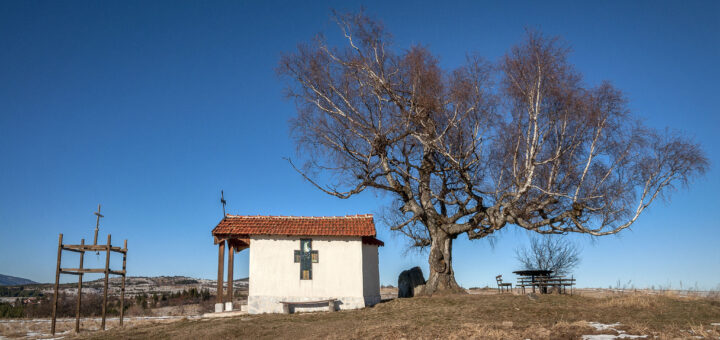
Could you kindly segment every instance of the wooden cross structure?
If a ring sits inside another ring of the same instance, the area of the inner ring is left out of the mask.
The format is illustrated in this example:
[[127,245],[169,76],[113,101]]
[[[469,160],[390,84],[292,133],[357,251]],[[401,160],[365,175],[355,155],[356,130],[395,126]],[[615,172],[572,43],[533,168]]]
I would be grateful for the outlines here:
[[[108,286],[109,274],[122,276],[121,287],[120,312],[120,317],[119,322],[121,327],[123,326],[125,282],[126,276],[127,240],[124,240],[124,246],[121,248],[118,246],[113,247],[111,243],[111,234],[107,235],[107,244],[101,245],[97,245],[97,236],[99,225],[99,219],[104,216],[100,215],[100,205],[98,205],[98,210],[95,214],[97,218],[94,241],[93,245],[86,245],[84,238],[79,245],[63,244],[63,233],[59,234],[57,261],[52,313],[51,332],[54,336],[56,328],[56,322],[59,288],[59,282],[60,274],[67,274],[78,275],[78,285],[76,315],[75,332],[78,333],[80,329],[80,318],[83,275],[87,273],[101,273],[105,274],[104,281],[101,329],[105,330],[107,306]],[[105,268],[83,268],[84,253],[88,251],[94,251],[98,252],[102,251],[106,253],[105,264]],[[61,268],[62,250],[80,253],[79,268]],[[109,265],[111,252],[115,252],[123,254],[122,270],[112,270]]]

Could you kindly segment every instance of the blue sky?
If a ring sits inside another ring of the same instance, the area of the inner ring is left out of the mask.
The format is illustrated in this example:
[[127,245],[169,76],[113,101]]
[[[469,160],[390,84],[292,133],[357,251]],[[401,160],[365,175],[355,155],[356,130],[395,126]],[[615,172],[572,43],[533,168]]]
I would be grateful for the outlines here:
[[[720,113],[717,104],[720,74],[720,2],[705,1],[499,2],[445,2],[433,1],[332,3],[328,2],[224,2],[70,1],[64,2],[4,1],[0,6],[0,273],[46,282],[53,281],[58,232],[70,243],[92,238],[96,204],[103,203],[102,240],[111,232],[116,243],[129,239],[128,273],[139,276],[174,275],[215,278],[218,254],[209,233],[220,219],[219,190],[225,190],[229,212],[237,214],[332,215],[378,213],[389,197],[368,192],[347,201],[320,194],[282,159],[295,156],[295,146],[289,137],[287,120],[295,114],[294,104],[283,97],[284,82],[274,72],[280,55],[319,32],[338,34],[329,17],[331,7],[343,11],[365,7],[367,12],[381,20],[392,34],[398,51],[419,43],[429,46],[448,70],[462,63],[467,53],[477,52],[494,61],[522,39],[526,26],[563,37],[573,48],[572,60],[590,85],[607,79],[627,93],[631,109],[651,127],[679,129],[703,145],[712,164],[709,174],[673,194],[670,201],[658,202],[630,229],[618,235],[592,239],[581,235],[569,236],[582,247],[582,262],[575,272],[580,287],[626,286],[720,289],[719,161]],[[462,235],[454,244],[455,277],[463,287],[494,285],[494,275],[501,274],[514,281],[511,272],[519,267],[513,251],[528,242],[528,233],[511,225],[493,240],[469,241]],[[405,240],[378,223],[378,236],[387,243],[380,251],[380,271],[382,284],[395,283],[400,271],[419,264],[427,275],[426,255],[405,251]],[[247,254],[244,250],[236,261],[236,277],[247,277]],[[99,257],[91,254],[84,264],[102,266]],[[77,256],[67,255],[68,266],[77,262]]]

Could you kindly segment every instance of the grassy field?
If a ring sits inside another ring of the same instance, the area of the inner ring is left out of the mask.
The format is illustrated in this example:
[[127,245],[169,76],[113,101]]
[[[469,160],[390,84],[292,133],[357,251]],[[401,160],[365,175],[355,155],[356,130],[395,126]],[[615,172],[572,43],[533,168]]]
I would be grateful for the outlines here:
[[330,313],[309,313],[286,315],[245,315],[231,318],[213,319],[183,320],[171,323],[145,325],[129,328],[81,334],[81,338],[100,339],[146,339],[169,338],[192,339],[228,338],[273,339],[277,338],[294,339],[316,338],[463,339],[467,338],[492,339],[580,339],[582,335],[597,334],[619,334],[613,330],[600,331],[592,327],[589,322],[608,324],[621,323],[614,329],[633,334],[666,339],[699,337],[717,339],[720,335],[719,328],[710,324],[720,322],[720,300],[716,297],[686,297],[667,294],[650,294],[632,293],[599,297],[576,295],[542,295],[532,299],[524,295],[487,293],[477,294],[425,297],[391,300],[368,309]]

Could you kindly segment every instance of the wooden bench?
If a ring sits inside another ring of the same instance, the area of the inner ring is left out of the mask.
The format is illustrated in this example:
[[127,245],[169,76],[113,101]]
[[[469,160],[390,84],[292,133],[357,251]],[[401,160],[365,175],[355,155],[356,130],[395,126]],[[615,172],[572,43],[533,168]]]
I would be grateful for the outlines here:
[[498,275],[497,277],[496,275],[496,280],[498,287],[498,289],[502,294],[503,290],[503,289],[509,292],[512,288],[512,283],[504,283],[502,279],[502,275]]
[[[337,299],[327,299],[329,300],[307,301],[296,302],[282,301],[279,303],[283,304],[283,312],[286,314],[290,314],[290,306],[299,306],[320,305],[327,304],[328,311],[334,312],[336,309]],[[294,313],[294,308],[293,311]]]
[[575,285],[575,281],[574,277],[569,278],[560,276],[538,276],[533,279],[530,277],[520,277],[516,286],[522,288],[523,293],[525,293],[525,287],[532,287],[534,293],[537,286],[542,294],[546,292],[548,288],[557,287],[560,293],[567,293],[567,287],[570,287],[570,293],[572,296],[572,286]]
[[532,288],[534,293],[535,286],[536,286],[530,277],[520,276],[522,277],[519,277],[517,282],[516,284],[516,288],[520,288],[522,289],[522,293],[525,294],[525,289],[526,287],[530,287]]

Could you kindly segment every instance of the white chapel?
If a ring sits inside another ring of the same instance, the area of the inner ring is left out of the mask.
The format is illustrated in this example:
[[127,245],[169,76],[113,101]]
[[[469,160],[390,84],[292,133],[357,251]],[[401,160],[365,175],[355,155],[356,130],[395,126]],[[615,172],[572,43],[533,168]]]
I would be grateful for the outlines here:
[[[249,248],[249,292],[247,310],[251,314],[289,312],[289,308],[296,312],[321,310],[354,309],[373,305],[380,302],[380,289],[378,265],[378,247],[383,246],[383,242],[377,239],[373,215],[363,215],[328,217],[259,216],[240,216],[228,214],[211,232],[219,249],[218,279],[218,303],[215,311],[232,310],[232,281],[233,253]],[[223,294],[224,249],[227,242],[228,249],[227,293]]]

